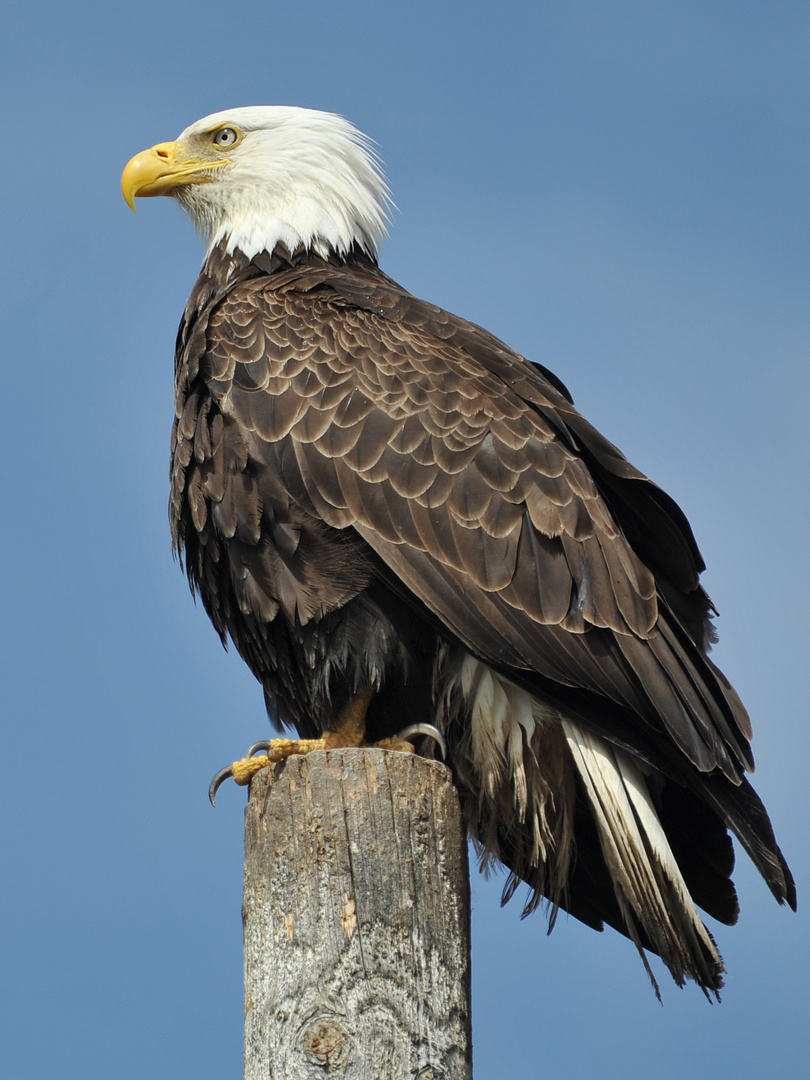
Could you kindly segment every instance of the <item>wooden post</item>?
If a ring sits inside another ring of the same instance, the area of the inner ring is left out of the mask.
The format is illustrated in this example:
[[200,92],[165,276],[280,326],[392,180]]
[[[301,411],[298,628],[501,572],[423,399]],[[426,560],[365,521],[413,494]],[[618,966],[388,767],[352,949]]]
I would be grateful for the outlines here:
[[470,912],[466,841],[450,773],[442,764],[409,754],[368,749],[314,751],[261,771],[252,780],[245,822],[244,938],[245,954],[245,1080],[323,1080],[325,1075],[351,1080],[471,1080],[469,932]]

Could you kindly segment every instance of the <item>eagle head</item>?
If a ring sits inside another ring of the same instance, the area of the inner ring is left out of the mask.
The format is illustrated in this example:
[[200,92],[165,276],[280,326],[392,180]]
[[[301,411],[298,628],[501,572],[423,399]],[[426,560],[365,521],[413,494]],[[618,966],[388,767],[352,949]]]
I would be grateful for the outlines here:
[[301,246],[326,256],[332,252],[344,256],[355,245],[375,259],[392,204],[382,168],[371,141],[344,118],[331,113],[286,106],[254,106],[222,111],[208,116],[187,127],[174,142],[159,143],[130,159],[120,180],[125,201],[134,209],[134,196],[172,195],[185,208],[210,249],[223,241],[229,253],[238,248],[250,258],[283,242],[291,252]]

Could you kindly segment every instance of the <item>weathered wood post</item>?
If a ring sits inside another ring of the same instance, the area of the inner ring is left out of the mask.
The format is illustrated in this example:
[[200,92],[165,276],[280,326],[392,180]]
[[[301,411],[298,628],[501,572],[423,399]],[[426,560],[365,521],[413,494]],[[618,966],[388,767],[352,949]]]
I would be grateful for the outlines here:
[[369,749],[315,751],[261,771],[252,780],[245,822],[244,936],[245,948],[245,1080],[321,1080],[326,1075],[353,1080],[471,1080],[471,1056],[469,941],[469,889],[466,844],[456,793],[448,770],[442,764],[409,754]]

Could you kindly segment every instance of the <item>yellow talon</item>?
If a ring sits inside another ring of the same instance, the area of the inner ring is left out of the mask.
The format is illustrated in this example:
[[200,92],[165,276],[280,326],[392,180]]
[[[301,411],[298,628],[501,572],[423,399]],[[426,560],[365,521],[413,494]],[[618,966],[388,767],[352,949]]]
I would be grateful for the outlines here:
[[231,766],[231,775],[236,783],[241,786],[247,785],[254,774],[263,768],[268,767],[271,763],[268,756],[253,757],[244,758],[234,762]]
[[[430,725],[414,724],[395,736],[370,744],[365,741],[365,721],[366,711],[373,695],[373,688],[369,687],[355,695],[340,710],[337,730],[328,732],[316,739],[300,739],[278,738],[256,744],[251,749],[251,755],[234,762],[216,774],[209,787],[209,799],[214,806],[217,789],[225,779],[232,777],[238,785],[245,786],[258,771],[296,754],[306,754],[313,750],[372,746],[379,749],[413,753],[414,745],[402,737],[420,734],[428,734],[439,742],[443,758],[447,755],[443,735]],[[252,752],[261,749],[267,750],[266,755],[252,756]]]
[[295,754],[305,754],[313,750],[343,747],[354,744],[346,739],[341,733],[327,733],[319,739],[295,739],[281,738],[269,740],[266,755],[247,757],[234,762],[231,766],[231,775],[237,784],[243,786],[248,784],[253,775],[261,769],[282,761]]
[[415,749],[413,744],[400,738],[396,735],[379,741],[373,744],[374,748],[404,752],[415,753]]

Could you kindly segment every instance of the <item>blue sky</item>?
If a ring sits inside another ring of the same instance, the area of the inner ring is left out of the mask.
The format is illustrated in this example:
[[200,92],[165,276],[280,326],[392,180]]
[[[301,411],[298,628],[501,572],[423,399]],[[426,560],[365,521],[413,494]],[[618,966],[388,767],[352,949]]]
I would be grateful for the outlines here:
[[808,563],[808,140],[810,8],[795,2],[509,2],[325,3],[165,3],[32,3],[5,12],[0,72],[3,100],[2,427],[4,694],[0,923],[0,1057],[8,1080],[223,1077],[241,1068],[241,791],[223,790],[215,813],[204,794],[212,772],[266,732],[260,691],[236,655],[225,653],[170,557],[166,510],[173,339],[202,255],[191,226],[170,199],[141,202],[134,217],[121,200],[117,179],[128,157],[212,111],[235,105],[284,102],[342,112],[378,141],[399,209],[380,261],[408,289],[484,325],[564,378],[584,413],[683,505],[710,566],[704,580],[720,611],[718,659],[748,704],[755,726],[756,782],[798,881],[800,914],[778,909],[742,854],[738,859],[741,923],[714,929],[730,975],[722,1004],[710,1006],[694,987],[680,992],[661,971],[664,1005],[657,1004],[632,945],[612,932],[599,935],[563,918],[548,939],[540,915],[520,922],[518,903],[498,909],[499,884],[474,876],[474,1031],[476,1078],[676,1078],[692,1072],[739,1078],[803,1074],[808,1058],[807,780]]

